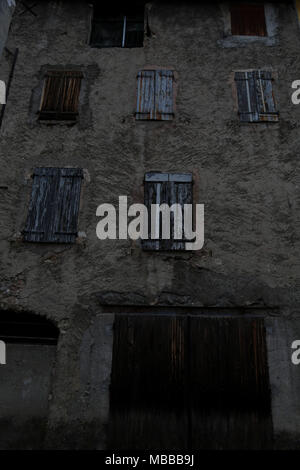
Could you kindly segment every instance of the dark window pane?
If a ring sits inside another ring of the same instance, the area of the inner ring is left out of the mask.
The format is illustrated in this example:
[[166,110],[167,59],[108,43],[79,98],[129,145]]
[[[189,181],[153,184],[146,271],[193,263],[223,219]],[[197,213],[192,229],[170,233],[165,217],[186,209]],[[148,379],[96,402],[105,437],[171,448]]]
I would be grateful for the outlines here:
[[[100,6],[94,5],[94,11],[92,29],[90,43],[93,47],[143,47],[144,25],[144,3],[142,2],[139,4],[118,8],[116,15],[116,8]],[[124,16],[126,19],[126,25],[125,42],[123,45]]]
[[95,19],[93,23],[92,33],[91,40],[91,45],[95,47],[122,47],[123,28],[124,20],[120,19],[113,21],[108,21]]
[[143,21],[137,22],[135,22],[127,20],[126,23],[125,47],[143,47],[144,31],[144,23]]

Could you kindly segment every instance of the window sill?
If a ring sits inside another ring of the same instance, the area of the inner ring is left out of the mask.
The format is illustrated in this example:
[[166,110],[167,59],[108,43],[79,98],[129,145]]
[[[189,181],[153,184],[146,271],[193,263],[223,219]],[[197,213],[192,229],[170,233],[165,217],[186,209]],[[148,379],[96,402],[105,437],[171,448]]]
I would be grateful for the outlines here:
[[278,44],[278,39],[273,36],[251,36],[239,35],[241,36],[235,35],[228,35],[228,36],[217,41],[218,45],[222,47],[245,47],[252,43],[259,44],[266,46],[273,46]]
[[46,246],[44,245],[68,246],[83,245],[85,244],[87,240],[87,236],[85,232],[78,232],[78,234],[73,241],[66,242],[62,241],[33,241],[25,240],[24,235],[23,233],[19,232],[14,234],[9,238],[8,242],[24,245],[37,245],[41,246],[42,245]]

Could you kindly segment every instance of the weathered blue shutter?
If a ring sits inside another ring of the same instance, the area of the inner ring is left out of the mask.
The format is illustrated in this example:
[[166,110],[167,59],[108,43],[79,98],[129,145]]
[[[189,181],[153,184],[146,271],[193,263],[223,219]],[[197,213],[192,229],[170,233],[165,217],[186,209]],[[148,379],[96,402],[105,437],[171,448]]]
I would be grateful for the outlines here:
[[278,121],[278,113],[275,107],[275,102],[273,92],[272,77],[272,73],[269,71],[256,71],[255,74],[256,86],[258,109],[258,117],[259,121]]
[[235,72],[235,79],[237,88],[238,102],[240,121],[245,122],[254,122],[258,121],[257,96],[255,79],[254,72]]
[[136,116],[136,120],[172,120],[174,115],[173,102],[173,90],[174,72],[167,70],[145,70],[138,73],[138,90]]
[[155,113],[155,106],[154,102],[155,90],[155,71],[149,70],[148,72],[147,70],[138,72],[138,92],[137,99],[136,120],[147,120],[154,119]]
[[47,242],[74,243],[77,233],[77,223],[80,199],[81,181],[83,176],[82,169],[46,168],[36,168],[33,177],[33,183],[31,199],[25,230],[23,232],[25,241],[38,242]]
[[173,104],[173,85],[174,75],[173,71],[167,70],[160,70],[155,72],[155,119],[160,120],[172,120],[174,115]]
[[[145,174],[145,182],[144,203],[148,210],[148,240],[144,240],[142,244],[143,248],[147,250],[185,250],[184,231],[184,204],[192,204],[192,175],[188,174],[151,173]],[[151,204],[165,204],[170,207],[174,204],[180,204],[182,207],[182,228],[183,240],[178,240],[174,239],[174,215],[171,211],[170,230],[170,240],[162,239],[162,225],[161,214],[159,217],[159,231],[158,238],[151,239]]]
[[74,243],[77,235],[77,224],[80,200],[81,184],[83,176],[82,169],[72,168],[62,168],[60,171],[60,176],[58,182],[56,201],[56,206],[54,215],[53,232],[53,241],[59,242],[70,243]]
[[38,242],[42,242],[47,241],[47,236],[50,231],[53,207],[55,203],[55,197],[54,190],[56,186],[58,175],[57,168],[35,168],[33,175],[33,181],[31,197],[27,219],[24,231],[23,232],[25,241]]

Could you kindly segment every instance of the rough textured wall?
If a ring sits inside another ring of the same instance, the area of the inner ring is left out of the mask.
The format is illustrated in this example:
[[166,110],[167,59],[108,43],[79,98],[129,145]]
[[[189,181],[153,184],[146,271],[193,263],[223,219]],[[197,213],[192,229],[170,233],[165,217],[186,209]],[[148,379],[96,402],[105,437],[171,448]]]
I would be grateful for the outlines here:
[[[73,422],[75,416],[90,412],[82,394],[86,386],[79,367],[80,344],[84,351],[92,321],[101,312],[102,304],[191,305],[226,308],[260,306],[270,322],[270,368],[274,409],[273,416],[275,431],[291,441],[300,435],[300,411],[295,400],[291,400],[287,409],[283,398],[287,393],[293,396],[300,391],[299,373],[288,358],[291,338],[297,339],[300,272],[299,160],[298,156],[300,108],[291,104],[291,83],[300,76],[300,32],[294,6],[281,4],[274,6],[276,19],[274,43],[252,42],[225,46],[222,42],[226,24],[224,8],[217,4],[149,3],[148,8],[151,37],[146,37],[143,49],[95,49],[88,46],[90,11],[88,4],[77,2],[49,1],[36,4],[34,16],[28,12],[20,16],[21,4],[17,5],[8,41],[9,49],[19,47],[19,54],[1,133],[0,157],[3,163],[0,177],[1,243],[1,304],[3,308],[27,309],[51,318],[60,326],[61,336],[58,348],[58,361],[51,404],[49,444],[55,442],[55,429],[66,428],[64,446],[75,446],[79,435],[84,436],[84,419]],[[205,245],[201,251],[192,253],[145,253],[138,242],[122,240],[99,241],[96,237],[96,207],[103,202],[118,203],[118,195],[128,195],[130,202],[143,202],[143,173],[153,170],[175,172],[194,172],[196,202],[205,204]],[[87,169],[78,228],[87,235],[74,246],[25,244],[19,238],[24,225],[31,187],[30,173],[35,166],[77,166]],[[39,89],[42,68],[46,65],[81,65],[90,71],[86,84],[87,94],[83,105],[86,121],[73,126],[38,123],[34,117],[35,90]],[[233,71],[247,68],[272,68],[277,74],[274,91],[280,114],[279,123],[244,125],[238,120],[233,83]],[[178,75],[176,116],[173,122],[135,122],[136,72],[147,65],[173,67]],[[275,321],[268,313],[269,307],[276,307],[281,318]],[[96,435],[90,428],[86,430],[86,440],[77,446],[89,446],[89,434]],[[278,364],[283,364],[278,380]]]
[[7,362],[6,366],[1,368],[0,409],[0,426],[1,430],[0,443],[0,449],[25,449],[40,448],[43,444],[45,436],[47,423],[51,373],[54,362],[56,346],[14,344],[11,343],[7,345]]

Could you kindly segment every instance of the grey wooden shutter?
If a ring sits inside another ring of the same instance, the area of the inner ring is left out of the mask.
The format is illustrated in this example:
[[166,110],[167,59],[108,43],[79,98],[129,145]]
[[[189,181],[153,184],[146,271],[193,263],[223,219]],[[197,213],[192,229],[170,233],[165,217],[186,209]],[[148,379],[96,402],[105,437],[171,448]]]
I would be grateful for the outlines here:
[[167,70],[146,70],[138,72],[138,92],[137,99],[136,120],[172,120],[174,115],[173,102],[173,88],[174,72]]
[[[186,174],[152,173],[147,173],[145,176],[144,203],[148,210],[148,240],[143,240],[142,245],[145,250],[185,250],[184,231],[184,214],[183,212],[184,204],[192,204],[192,174]],[[174,215],[171,211],[170,230],[170,240],[162,239],[162,231],[161,214],[160,217],[158,238],[151,239],[151,204],[165,204],[170,207],[174,204],[180,204],[182,207],[182,229],[183,237],[181,241],[174,238]]]
[[79,207],[81,185],[81,181],[83,176],[82,169],[44,168],[36,168],[34,171],[32,193],[26,225],[23,232],[25,241],[36,242],[51,242],[74,243],[77,233],[77,223]]
[[155,71],[149,71],[140,71],[138,74],[138,92],[137,99],[136,120],[147,120],[154,119],[154,115],[155,109],[154,105],[155,85]]
[[256,71],[255,74],[258,114],[259,121],[278,121],[278,113],[275,107],[275,102],[273,92],[272,77],[272,73],[269,71]]
[[237,89],[238,102],[240,121],[246,122],[278,121],[278,113],[275,108],[275,104],[272,87],[272,76],[271,72],[259,71],[252,71],[248,72],[235,72],[235,78]]
[[47,241],[47,237],[50,230],[53,206],[55,202],[55,188],[57,183],[58,173],[57,168],[35,168],[33,175],[33,181],[31,197],[27,219],[24,231],[23,232],[25,241],[36,242],[40,242]]
[[58,181],[56,200],[56,204],[53,221],[53,241],[68,243],[74,243],[77,235],[77,225],[80,199],[81,185],[83,174],[82,169],[67,168],[67,169],[62,168],[60,171],[60,177]]
[[155,73],[156,80],[155,81],[155,119],[160,120],[173,120],[173,83],[174,75],[172,71],[168,70],[160,70]]
[[175,250],[185,250],[184,221],[184,204],[193,204],[192,191],[192,174],[169,174],[169,206],[176,203],[181,205],[182,209],[182,227],[183,239],[182,241],[174,239],[174,215],[175,214],[171,213],[171,223],[172,237],[170,243],[170,249]]
[[257,122],[258,120],[257,100],[255,79],[254,72],[235,72],[235,79],[237,87],[238,102],[239,110],[240,121],[245,122]]

